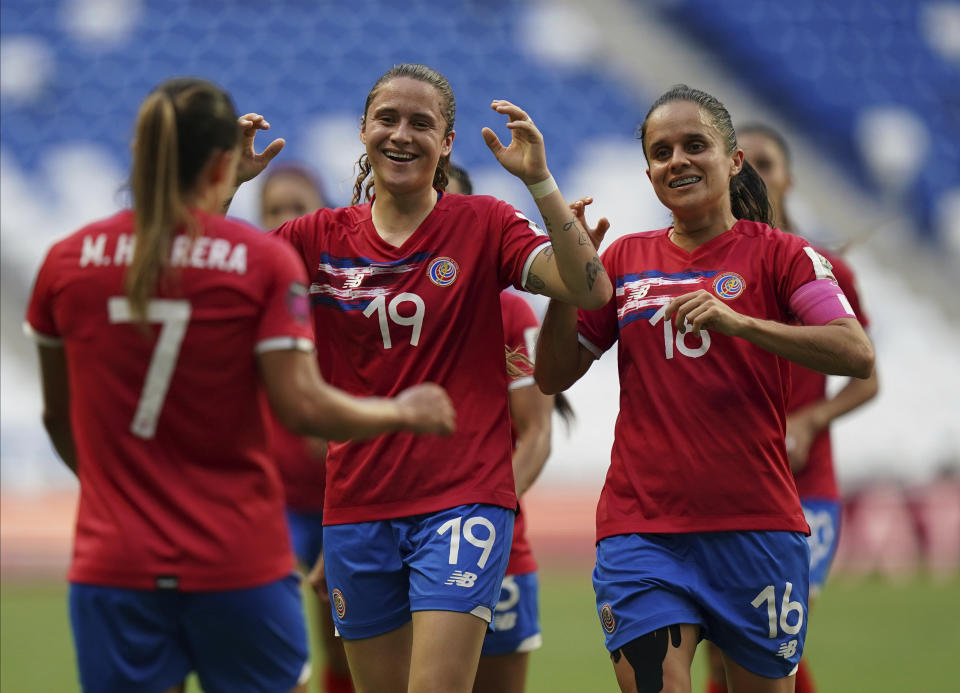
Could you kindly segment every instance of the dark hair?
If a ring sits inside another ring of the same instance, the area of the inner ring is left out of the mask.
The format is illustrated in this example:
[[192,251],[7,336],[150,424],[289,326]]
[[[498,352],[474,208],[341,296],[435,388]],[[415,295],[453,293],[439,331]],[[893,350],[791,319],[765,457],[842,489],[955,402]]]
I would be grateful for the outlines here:
[[[396,78],[405,77],[421,81],[434,86],[441,98],[441,109],[446,125],[444,137],[450,135],[454,129],[456,106],[453,91],[446,77],[436,70],[421,64],[401,64],[396,65],[379,78],[369,92],[365,102],[363,119],[365,120],[368,110],[380,87]],[[357,160],[359,171],[353,189],[352,205],[359,203],[362,196],[365,201],[370,199],[374,181],[370,180],[364,188],[363,184],[373,167],[365,153]],[[440,157],[434,177],[433,187],[443,191],[447,184],[447,168],[449,164],[449,155]]]
[[[789,171],[792,164],[792,155],[786,140],[782,134],[771,126],[757,122],[752,122],[738,126],[738,133],[758,135],[766,138],[775,144],[780,150],[784,158],[785,165]],[[782,201],[779,211],[780,217],[778,221],[782,231],[795,232],[796,228],[792,218],[788,214]]]
[[298,178],[305,182],[310,188],[316,192],[322,203],[321,207],[327,207],[328,203],[324,188],[319,177],[309,168],[305,165],[291,162],[280,164],[275,164],[269,168],[261,186],[260,205],[262,210],[268,187],[277,177],[288,176]]
[[458,182],[464,193],[468,195],[473,194],[473,189],[472,182],[469,175],[465,169],[451,162],[452,163],[448,163],[447,174],[449,179]]
[[[684,84],[677,84],[659,97],[650,108],[640,127],[640,139],[646,158],[646,131],[649,118],[659,107],[674,101],[687,101],[697,104],[701,110],[709,116],[711,123],[719,133],[726,146],[725,150],[728,155],[737,149],[737,138],[729,112],[719,100],[704,91],[692,88]],[[767,198],[766,187],[762,178],[745,159],[741,171],[730,180],[730,196],[732,212],[737,219],[746,219],[772,225],[772,209]]]
[[562,418],[569,431],[569,428],[575,419],[575,413],[567,397],[562,393],[557,393],[555,396],[554,407],[555,411]]
[[131,182],[136,240],[132,261],[125,278],[126,289],[135,321],[146,321],[147,302],[168,263],[173,233],[182,223],[190,234],[197,231],[183,198],[196,182],[199,174],[215,152],[234,149],[238,145],[240,134],[235,107],[227,93],[210,82],[195,78],[176,78],[162,83],[151,92],[140,107],[135,129]]
[[792,164],[792,157],[791,152],[786,140],[780,132],[768,125],[757,122],[749,122],[739,126],[737,130],[741,135],[746,134],[758,134],[764,136],[776,144],[781,151],[788,167]]

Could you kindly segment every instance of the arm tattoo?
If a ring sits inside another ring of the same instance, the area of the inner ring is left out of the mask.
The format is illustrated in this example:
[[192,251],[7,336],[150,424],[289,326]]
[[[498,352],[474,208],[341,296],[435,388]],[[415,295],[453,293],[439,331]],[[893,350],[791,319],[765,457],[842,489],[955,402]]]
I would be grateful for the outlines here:
[[578,238],[578,246],[582,246],[586,245],[590,243],[590,241],[585,231],[580,231]]
[[543,256],[545,260],[552,261],[554,254],[554,250],[552,246],[549,246],[542,251]]
[[529,272],[526,283],[526,288],[535,293],[541,294],[546,285],[543,280],[533,272]]
[[543,221],[544,221],[544,225],[548,233],[548,234],[552,234],[553,230],[550,220],[546,215],[542,215]]
[[591,261],[586,264],[586,278],[588,291],[592,291],[597,278],[599,274],[605,272],[602,264],[598,258],[594,257]]
[[574,218],[569,221],[563,225],[563,229],[564,231],[568,231],[576,226],[577,222],[576,218]]

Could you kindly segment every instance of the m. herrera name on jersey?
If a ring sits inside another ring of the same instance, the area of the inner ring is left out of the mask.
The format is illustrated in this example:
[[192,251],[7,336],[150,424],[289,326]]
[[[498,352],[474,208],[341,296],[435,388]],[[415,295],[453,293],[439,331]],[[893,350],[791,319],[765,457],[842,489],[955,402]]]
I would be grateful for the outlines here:
[[[191,267],[201,269],[213,269],[245,275],[247,267],[247,246],[243,243],[234,244],[225,239],[202,236],[192,239],[184,234],[174,238],[171,250],[170,263],[171,267]],[[136,237],[129,234],[118,234],[114,248],[107,247],[110,240],[107,234],[83,236],[79,267],[91,266],[98,267],[113,265],[130,265],[133,258]]]

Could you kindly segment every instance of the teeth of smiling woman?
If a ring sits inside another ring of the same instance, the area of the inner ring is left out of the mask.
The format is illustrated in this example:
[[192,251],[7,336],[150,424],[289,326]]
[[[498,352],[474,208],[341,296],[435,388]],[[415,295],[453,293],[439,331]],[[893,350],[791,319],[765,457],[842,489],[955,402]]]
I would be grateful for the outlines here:
[[394,152],[386,152],[386,156],[394,160],[405,161],[412,160],[414,157],[414,155],[408,153]]
[[674,188],[689,184],[701,181],[700,177],[692,176],[694,177],[688,177],[670,182],[669,187]]

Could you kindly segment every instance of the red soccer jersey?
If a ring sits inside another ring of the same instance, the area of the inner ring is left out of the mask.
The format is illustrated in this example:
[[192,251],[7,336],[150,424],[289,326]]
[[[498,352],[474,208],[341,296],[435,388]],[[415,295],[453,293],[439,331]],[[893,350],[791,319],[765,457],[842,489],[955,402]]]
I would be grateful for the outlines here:
[[668,229],[630,235],[617,240],[603,255],[604,265],[616,288],[614,300],[600,311],[580,311],[580,341],[598,356],[619,340],[620,406],[611,463],[597,509],[597,538],[632,532],[666,533],[738,530],[787,530],[808,532],[783,444],[789,376],[785,361],[745,340],[703,330],[700,337],[677,332],[662,310],[672,298],[700,289],[712,292],[740,313],[787,323],[791,318],[788,302],[796,290],[822,276],[826,269],[803,250],[804,240],[757,223],[739,220],[732,229],[689,253],[670,242]]
[[68,367],[71,423],[77,453],[80,495],[70,581],[142,589],[165,585],[191,591],[236,589],[263,584],[289,574],[294,568],[283,511],[283,495],[278,473],[268,454],[265,427],[266,400],[258,373],[256,353],[274,349],[311,348],[312,331],[305,299],[305,274],[291,249],[239,223],[198,213],[202,232],[193,244],[185,234],[174,238],[170,263],[176,269],[149,304],[147,332],[131,322],[130,305],[124,294],[124,275],[133,255],[133,214],[125,211],[84,228],[55,244],[41,267],[27,313],[27,326],[42,344],[63,344]]
[[271,439],[270,452],[276,463],[280,473],[287,507],[300,512],[315,513],[322,513],[325,484],[325,457],[312,447],[308,439],[290,432],[275,417],[271,417]]
[[[539,323],[533,310],[523,297],[505,290],[500,296],[506,349],[515,350],[532,359]],[[515,519],[512,547],[506,574],[523,574],[536,571],[537,567],[525,530],[525,517],[521,503]],[[532,375],[532,370],[528,369],[528,373],[513,380],[509,386],[510,390],[531,386],[536,387]],[[512,438],[515,438],[515,431],[511,430]]]
[[[812,441],[807,464],[794,478],[801,498],[840,499],[834,467],[829,426]],[[789,361],[791,384],[787,409],[788,413],[825,397],[826,393],[827,376]],[[850,267],[838,257],[818,248],[818,252],[831,263],[834,275],[862,326],[868,327],[868,319],[861,307],[856,289],[856,280]]]
[[498,293],[510,283],[520,287],[537,250],[549,243],[539,230],[511,206],[487,196],[441,196],[433,210],[407,241],[397,248],[382,240],[371,222],[371,204],[321,210],[283,225],[273,233],[292,242],[309,271],[319,360],[323,374],[333,384],[356,395],[392,396],[417,383],[436,382],[447,390],[457,409],[457,432],[449,437],[397,433],[349,443],[329,445],[324,523],[343,524],[422,514],[469,503],[489,503],[513,509],[516,505],[512,469],[503,336]]

